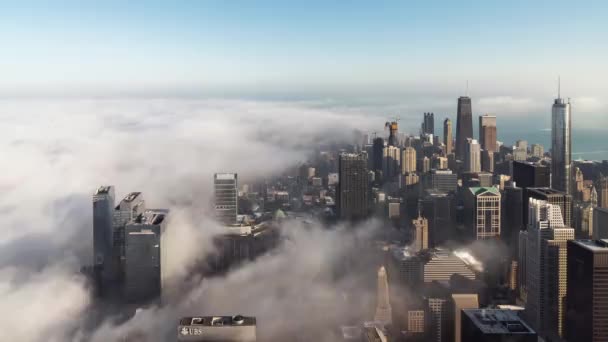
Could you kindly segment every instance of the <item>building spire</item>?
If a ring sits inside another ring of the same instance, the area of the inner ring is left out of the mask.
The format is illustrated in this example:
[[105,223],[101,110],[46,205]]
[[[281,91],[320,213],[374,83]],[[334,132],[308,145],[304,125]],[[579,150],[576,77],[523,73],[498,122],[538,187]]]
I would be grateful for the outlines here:
[[559,75],[558,78],[558,99],[561,99],[561,80]]

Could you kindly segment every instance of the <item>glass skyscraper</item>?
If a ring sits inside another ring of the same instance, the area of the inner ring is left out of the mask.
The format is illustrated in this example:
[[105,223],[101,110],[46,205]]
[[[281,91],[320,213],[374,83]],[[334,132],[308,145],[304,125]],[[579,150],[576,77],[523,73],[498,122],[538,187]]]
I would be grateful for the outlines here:
[[457,117],[456,140],[456,158],[459,160],[463,160],[467,146],[467,138],[473,138],[472,117],[472,112],[471,99],[467,96],[458,98]]
[[551,183],[552,188],[571,194],[571,111],[570,102],[567,103],[558,95],[554,102],[552,109],[552,125],[551,138],[552,144]]

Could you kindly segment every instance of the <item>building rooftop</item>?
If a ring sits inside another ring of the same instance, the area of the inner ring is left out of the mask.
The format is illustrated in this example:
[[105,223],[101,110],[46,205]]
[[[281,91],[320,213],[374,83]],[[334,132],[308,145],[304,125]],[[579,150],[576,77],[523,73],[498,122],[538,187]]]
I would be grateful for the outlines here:
[[493,309],[463,309],[461,314],[468,316],[475,325],[477,327],[485,334],[506,334],[511,335],[532,334],[536,334],[518,315],[516,311],[511,310]]
[[495,187],[470,187],[469,189],[472,194],[476,196],[479,195],[483,193],[489,192],[496,195],[500,195],[499,189]]
[[147,209],[144,213],[139,215],[128,224],[142,224],[158,225],[162,223],[169,212],[169,209]]
[[179,322],[179,326],[211,326],[218,327],[241,326],[256,325],[256,318],[251,316],[234,315],[236,316],[209,316],[187,317],[181,318]]
[[545,195],[549,196],[552,195],[565,195],[567,194],[558,190],[546,187],[538,187],[536,188],[527,188],[527,191],[530,192],[534,192]]
[[128,194],[127,194],[123,200],[125,202],[131,202],[135,200],[141,193],[142,192],[132,192]]
[[597,252],[608,253],[608,239],[590,240],[584,240],[580,239],[582,240],[571,240],[571,242],[589,250],[593,252]]
[[110,191],[112,186],[111,186],[103,185],[105,186],[101,186],[96,189],[95,195],[108,194]]
[[215,175],[215,179],[220,180],[233,180],[237,178],[237,174],[233,173],[216,173]]

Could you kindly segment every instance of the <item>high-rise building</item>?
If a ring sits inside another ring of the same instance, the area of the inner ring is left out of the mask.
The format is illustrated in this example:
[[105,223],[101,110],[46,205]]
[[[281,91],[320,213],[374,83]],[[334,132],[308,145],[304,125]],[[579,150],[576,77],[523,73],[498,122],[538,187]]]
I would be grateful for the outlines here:
[[388,146],[383,149],[383,175],[386,180],[392,180],[400,174],[401,174],[400,170],[401,158],[401,152],[399,148],[395,146]]
[[430,174],[424,175],[424,189],[431,189],[446,192],[456,192],[458,185],[457,175],[450,170],[431,170]]
[[432,190],[426,190],[422,199],[420,199],[420,203],[422,210],[422,214],[428,221],[428,243],[429,247],[434,247],[439,246],[444,242],[455,238],[453,229],[452,216],[453,208],[455,201],[455,196],[451,193]]
[[475,309],[479,308],[478,295],[476,294],[452,294],[452,300],[454,308],[454,342],[465,342],[469,340],[463,340],[461,336],[462,310],[467,309]]
[[112,267],[113,231],[113,214],[115,198],[113,186],[100,186],[95,192],[93,196],[93,220],[94,260],[94,265],[102,268],[103,275],[108,276]]
[[392,311],[389,298],[389,290],[388,285],[387,274],[383,265],[378,271],[377,288],[377,305],[375,314],[374,321],[379,322],[385,325],[390,325],[392,322]]
[[544,148],[542,145],[538,144],[532,144],[531,147],[531,154],[533,157],[542,158],[543,158],[544,154]]
[[480,146],[476,139],[467,139],[466,151],[465,156],[465,171],[470,172],[481,172],[481,161]]
[[[238,189],[237,174],[233,173],[216,173],[214,176],[215,200],[215,211],[217,220],[225,224],[233,224],[237,222],[238,206]],[[308,176],[309,168],[306,168],[307,174]]]
[[543,165],[530,162],[520,161],[514,161],[512,165],[513,171],[513,180],[517,187],[523,188],[536,187],[550,187],[550,171],[548,167]]
[[384,142],[383,138],[379,137],[373,140],[373,152],[372,156],[373,162],[373,171],[376,172],[376,178],[377,180],[379,175],[382,171],[383,167],[383,158]]
[[598,206],[602,208],[607,208],[608,210],[608,177],[603,176],[600,178],[598,190],[599,190],[599,199]]
[[434,113],[424,113],[424,119],[422,127],[423,134],[430,134],[434,135]]
[[125,272],[124,293],[126,300],[132,302],[147,301],[157,298],[161,293],[165,279],[163,271],[167,262],[168,250],[163,249],[164,231],[166,226],[168,210],[146,210],[144,213],[139,215],[127,224],[125,230]]
[[608,209],[604,208],[598,208],[592,208],[592,233],[593,239],[608,239]]
[[482,149],[493,153],[498,152],[497,147],[497,133],[496,116],[487,114],[479,116],[479,141]]
[[566,241],[574,239],[574,229],[564,226],[561,210],[558,206],[549,203],[545,201],[532,198],[529,202],[528,213],[528,225],[526,247],[526,285],[527,295],[525,312],[527,321],[541,336],[555,338],[561,335],[565,311],[563,306],[566,293],[566,262],[567,258],[566,249]]
[[484,149],[481,153],[481,170],[489,173],[493,173],[494,171],[494,152],[489,151]]
[[463,309],[462,314],[461,341],[508,342],[536,342],[538,339],[536,332],[521,319],[516,311],[505,309]]
[[524,229],[523,222],[523,189],[518,187],[505,187],[502,198],[501,238],[509,248],[512,257],[515,258],[517,255],[519,232]]
[[124,279],[125,261],[125,228],[128,222],[129,222],[145,212],[145,201],[142,192],[131,192],[126,195],[116,207],[113,214],[113,247],[112,260],[119,279]]
[[256,327],[256,318],[239,315],[233,316],[211,316],[185,317],[179,320],[179,324],[177,330],[177,341],[208,342],[215,342],[219,341],[232,342],[254,342],[257,340]]
[[342,153],[339,157],[339,181],[337,189],[337,205],[339,216],[344,219],[360,219],[367,216],[369,209],[369,187],[368,182],[367,159],[366,154],[346,153]]
[[401,166],[401,170],[404,175],[409,172],[416,172],[416,150],[412,147],[407,147],[402,150]]
[[552,158],[551,165],[551,180],[552,188],[571,194],[571,188],[570,186],[571,178],[571,107],[569,101],[567,104],[558,92],[558,97],[554,102],[552,109],[552,129],[551,133],[552,149],[551,154]]
[[495,187],[471,187],[465,193],[464,203],[465,205],[465,223],[470,230],[473,239],[480,240],[495,238],[499,238],[501,233],[500,229],[501,195],[499,190]]
[[443,142],[445,146],[445,151],[446,155],[452,153],[453,149],[453,141],[452,124],[451,120],[448,118],[444,119],[443,130],[444,137],[443,138]]
[[605,294],[608,287],[608,240],[575,240],[567,242],[567,253],[568,257],[567,270],[567,284],[565,330],[564,338],[568,341],[591,341],[596,342],[608,340],[608,328],[606,321],[608,314],[608,299]]
[[528,220],[528,203],[530,198],[534,198],[546,201],[551,204],[557,205],[561,209],[565,227],[572,227],[572,196],[562,192],[549,188],[526,188],[524,191],[524,224],[527,224]]
[[467,138],[473,138],[472,111],[471,100],[469,97],[465,96],[458,99],[457,116],[456,141],[456,157],[459,161],[464,159],[467,147]]
[[390,122],[386,122],[385,127],[390,129],[389,130],[388,146],[397,146],[398,144],[397,138],[398,130],[398,125],[397,121],[394,121]]
[[415,235],[413,240],[414,242],[413,247],[415,251],[419,251],[427,249],[429,247],[428,240],[428,235],[429,229],[428,224],[428,220],[420,215],[420,212],[417,218],[411,221],[414,227],[414,233]]
[[430,160],[428,157],[424,156],[421,160],[420,158],[421,164],[421,166],[419,171],[422,173],[428,173],[430,170]]
[[445,157],[441,157],[437,155],[432,156],[431,165],[431,169],[435,169],[442,170],[448,169],[448,159]]

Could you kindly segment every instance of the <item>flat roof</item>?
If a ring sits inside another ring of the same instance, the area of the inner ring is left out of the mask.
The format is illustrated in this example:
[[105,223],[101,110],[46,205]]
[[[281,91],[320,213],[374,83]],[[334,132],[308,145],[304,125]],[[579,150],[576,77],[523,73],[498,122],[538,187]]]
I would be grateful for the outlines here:
[[487,334],[527,335],[528,334],[532,334],[536,335],[535,331],[528,326],[519,316],[516,311],[499,309],[463,309],[462,313],[471,319],[471,320],[482,333]]
[[500,195],[500,194],[499,190],[495,187],[470,187],[469,189],[471,193],[475,195],[479,195],[486,192],[491,192],[491,193],[496,195]]
[[233,180],[237,178],[237,174],[235,173],[216,173],[215,175],[215,179],[222,180]]
[[566,193],[558,190],[547,187],[537,187],[535,188],[527,188],[527,191],[531,191],[536,192],[541,194],[550,195],[566,195]]
[[141,193],[142,192],[129,192],[131,193],[127,194],[123,200],[125,202],[131,202],[137,198]]
[[570,240],[571,242],[580,246],[593,252],[601,252],[608,253],[608,239],[593,240],[587,239],[582,239],[578,240]]
[[112,186],[106,185],[104,185],[97,188],[95,194],[108,194]]

